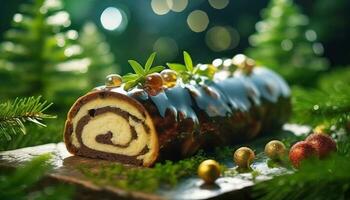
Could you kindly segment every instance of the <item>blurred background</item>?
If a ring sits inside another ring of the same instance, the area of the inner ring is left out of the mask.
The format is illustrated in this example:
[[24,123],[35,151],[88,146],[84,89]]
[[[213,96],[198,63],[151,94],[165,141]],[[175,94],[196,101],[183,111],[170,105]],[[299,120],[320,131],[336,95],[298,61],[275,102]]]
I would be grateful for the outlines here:
[[[71,22],[70,29],[80,30],[89,21],[93,22],[101,33],[105,36],[117,63],[121,68],[123,73],[129,70],[127,59],[145,60],[152,51],[158,51],[158,61],[162,63],[168,61],[182,61],[182,50],[188,50],[196,62],[210,62],[217,57],[231,57],[237,53],[243,52],[250,46],[249,37],[256,32],[256,24],[261,18],[262,9],[268,6],[269,0],[252,1],[234,0],[149,0],[139,1],[117,0],[63,0],[64,8],[69,14]],[[348,64],[348,59],[350,52],[350,45],[345,45],[348,41],[346,36],[350,35],[350,23],[348,9],[350,9],[350,2],[345,0],[332,1],[322,0],[299,0],[294,3],[300,7],[300,12],[309,17],[308,29],[316,31],[315,39],[322,43],[324,56],[328,58],[332,65],[341,65]],[[14,14],[19,12],[20,5],[31,0],[1,0],[0,17],[1,21],[0,28],[1,35],[10,28]]]
[[40,95],[55,104],[50,110],[59,117],[44,131],[56,133],[45,138],[27,138],[33,142],[23,142],[23,137],[7,145],[6,149],[39,143],[60,141],[65,114],[75,99],[95,87],[104,83],[105,76],[110,73],[124,74],[131,71],[131,67],[127,64],[127,59],[134,59],[143,63],[152,52],[157,52],[156,64],[165,65],[166,62],[183,62],[182,51],[186,50],[190,53],[195,63],[210,63],[217,58],[232,58],[235,54],[244,53],[250,56],[260,64],[271,68],[283,75],[290,84],[306,88],[315,86],[319,77],[335,69],[346,69],[349,63],[350,49],[348,38],[350,31],[350,1],[346,0],[331,1],[327,0],[261,0],[257,1],[235,0],[146,0],[140,1],[118,0],[0,0],[0,101],[19,97]]

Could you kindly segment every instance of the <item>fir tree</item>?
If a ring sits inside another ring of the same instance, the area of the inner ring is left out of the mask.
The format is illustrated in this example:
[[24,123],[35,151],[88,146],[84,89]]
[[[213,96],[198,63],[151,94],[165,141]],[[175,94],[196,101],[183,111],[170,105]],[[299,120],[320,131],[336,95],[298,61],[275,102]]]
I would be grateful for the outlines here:
[[110,46],[105,40],[104,36],[99,32],[95,24],[91,22],[85,24],[80,33],[80,36],[78,40],[79,44],[83,47],[83,56],[89,59],[89,68],[88,73],[89,85],[89,89],[97,86],[103,84],[107,75],[113,73],[118,73],[119,70],[117,65],[115,65],[114,57],[110,50]]
[[6,32],[4,36],[5,41],[0,45],[1,69],[0,71],[1,79],[6,76],[7,80],[1,84],[1,90],[2,96],[12,97],[19,96],[44,95],[46,99],[53,100],[60,106],[70,104],[80,94],[82,89],[86,88],[86,81],[80,75],[87,70],[87,63],[86,59],[76,58],[81,55],[82,49],[77,43],[78,33],[73,30],[67,30],[70,24],[69,14],[62,9],[62,2],[59,0],[33,0],[32,3],[20,6],[20,13],[14,15],[11,29]]
[[262,11],[262,18],[264,19],[256,24],[256,28],[257,32],[249,38],[250,42],[253,47],[246,52],[259,63],[272,68],[282,74],[290,83],[303,84],[311,84],[320,72],[328,67],[328,61],[320,56],[323,52],[323,48],[322,44],[316,42],[317,36],[316,32],[312,30],[308,30],[308,19],[305,15],[301,14],[299,8],[294,4],[292,0],[271,0],[271,1],[267,8]]

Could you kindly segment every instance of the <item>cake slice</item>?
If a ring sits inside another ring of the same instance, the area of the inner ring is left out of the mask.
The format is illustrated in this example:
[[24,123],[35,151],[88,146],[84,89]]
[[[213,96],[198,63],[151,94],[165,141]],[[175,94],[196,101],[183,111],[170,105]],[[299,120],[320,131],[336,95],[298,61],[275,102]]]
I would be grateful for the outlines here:
[[66,122],[64,139],[69,152],[76,155],[113,160],[136,165],[150,166],[158,158],[158,139],[153,122],[148,113],[140,103],[132,98],[120,93],[108,91],[93,91],[78,99],[74,104],[68,114],[68,118]]

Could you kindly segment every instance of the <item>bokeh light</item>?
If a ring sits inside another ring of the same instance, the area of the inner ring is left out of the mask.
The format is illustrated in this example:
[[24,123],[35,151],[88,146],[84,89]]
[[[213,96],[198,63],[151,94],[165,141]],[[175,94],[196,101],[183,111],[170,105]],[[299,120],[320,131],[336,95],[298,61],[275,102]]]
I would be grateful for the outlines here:
[[68,39],[73,40],[77,40],[79,36],[78,32],[75,30],[70,30],[68,31],[67,31],[66,35]]
[[201,10],[194,10],[189,14],[187,19],[187,23],[190,29],[194,32],[203,32],[207,27],[209,23],[209,18],[206,12],[205,12]]
[[169,9],[175,12],[180,12],[184,10],[187,6],[188,4],[188,0],[165,0],[168,2],[168,6],[171,8]]
[[115,30],[119,27],[121,26],[123,20],[123,16],[120,10],[114,7],[107,7],[102,13],[100,19],[102,26],[107,30]]
[[213,8],[218,9],[224,9],[229,4],[229,0],[208,0],[209,3]]
[[214,59],[212,63],[214,65],[212,66],[218,67],[222,65],[223,64],[223,60],[219,58],[215,59]]
[[237,54],[237,55],[233,57],[232,62],[233,63],[237,64],[236,65],[240,63],[243,63],[245,61],[246,57],[244,54]]
[[223,62],[223,66],[226,68],[230,67],[232,64],[232,59],[225,59]]
[[206,37],[206,43],[211,50],[216,51],[222,51],[228,49],[230,45],[231,41],[231,39],[229,31],[223,27],[219,26],[217,26],[212,28],[207,32]]
[[312,42],[316,40],[317,39],[317,35],[315,31],[313,30],[308,30],[305,32],[305,36],[307,40]]
[[283,11],[282,11],[281,7],[273,7],[271,11],[272,18],[273,17],[278,18],[282,16]]
[[70,46],[64,50],[64,55],[68,57],[69,57],[80,54],[83,50],[82,50],[81,46],[77,45],[73,45],[71,46]]
[[320,43],[314,43],[312,46],[312,48],[315,54],[318,55],[322,55],[324,52],[324,48],[322,44]]
[[256,22],[255,29],[259,32],[263,32],[268,30],[269,28],[270,30],[270,26],[265,22],[258,22],[257,24]]
[[158,15],[163,15],[167,14],[170,10],[171,7],[172,9],[173,3],[173,2],[169,0],[152,0],[151,2],[151,6],[154,13]]
[[177,57],[178,51],[178,47],[176,41],[170,37],[159,37],[154,44],[153,49],[153,51],[157,52],[159,58],[160,58],[163,60],[172,60]]
[[58,26],[63,25],[65,27],[66,27],[70,26],[71,22],[69,16],[69,14],[65,11],[61,11],[47,18],[47,23],[50,25],[54,26]]
[[64,46],[66,43],[65,36],[64,38],[63,34],[57,34],[55,37],[57,46],[60,47],[64,47]]
[[16,14],[15,14],[13,18],[14,22],[18,23],[22,21],[23,19],[23,15],[18,13]]
[[291,40],[287,39],[286,39],[282,41],[281,44],[282,49],[286,51],[290,51],[293,47],[293,42]]
[[239,35],[237,31],[233,28],[228,26],[224,27],[225,26],[214,26],[206,33],[206,37],[205,38],[207,46],[212,50],[216,52],[224,51],[226,50],[235,48],[238,45],[239,41]]

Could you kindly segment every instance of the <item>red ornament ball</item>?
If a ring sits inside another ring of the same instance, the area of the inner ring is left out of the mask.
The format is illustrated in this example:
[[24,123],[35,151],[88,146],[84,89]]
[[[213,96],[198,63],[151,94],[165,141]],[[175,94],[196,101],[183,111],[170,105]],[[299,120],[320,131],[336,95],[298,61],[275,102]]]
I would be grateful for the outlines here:
[[316,156],[317,154],[316,150],[312,145],[305,141],[300,141],[293,145],[289,153],[289,158],[291,162],[295,168],[299,168],[302,161],[313,156]]
[[310,135],[304,140],[308,143],[313,146],[313,147],[316,151],[319,158],[324,158],[332,152],[334,152],[337,150],[336,143],[329,135],[321,133],[315,133]]

